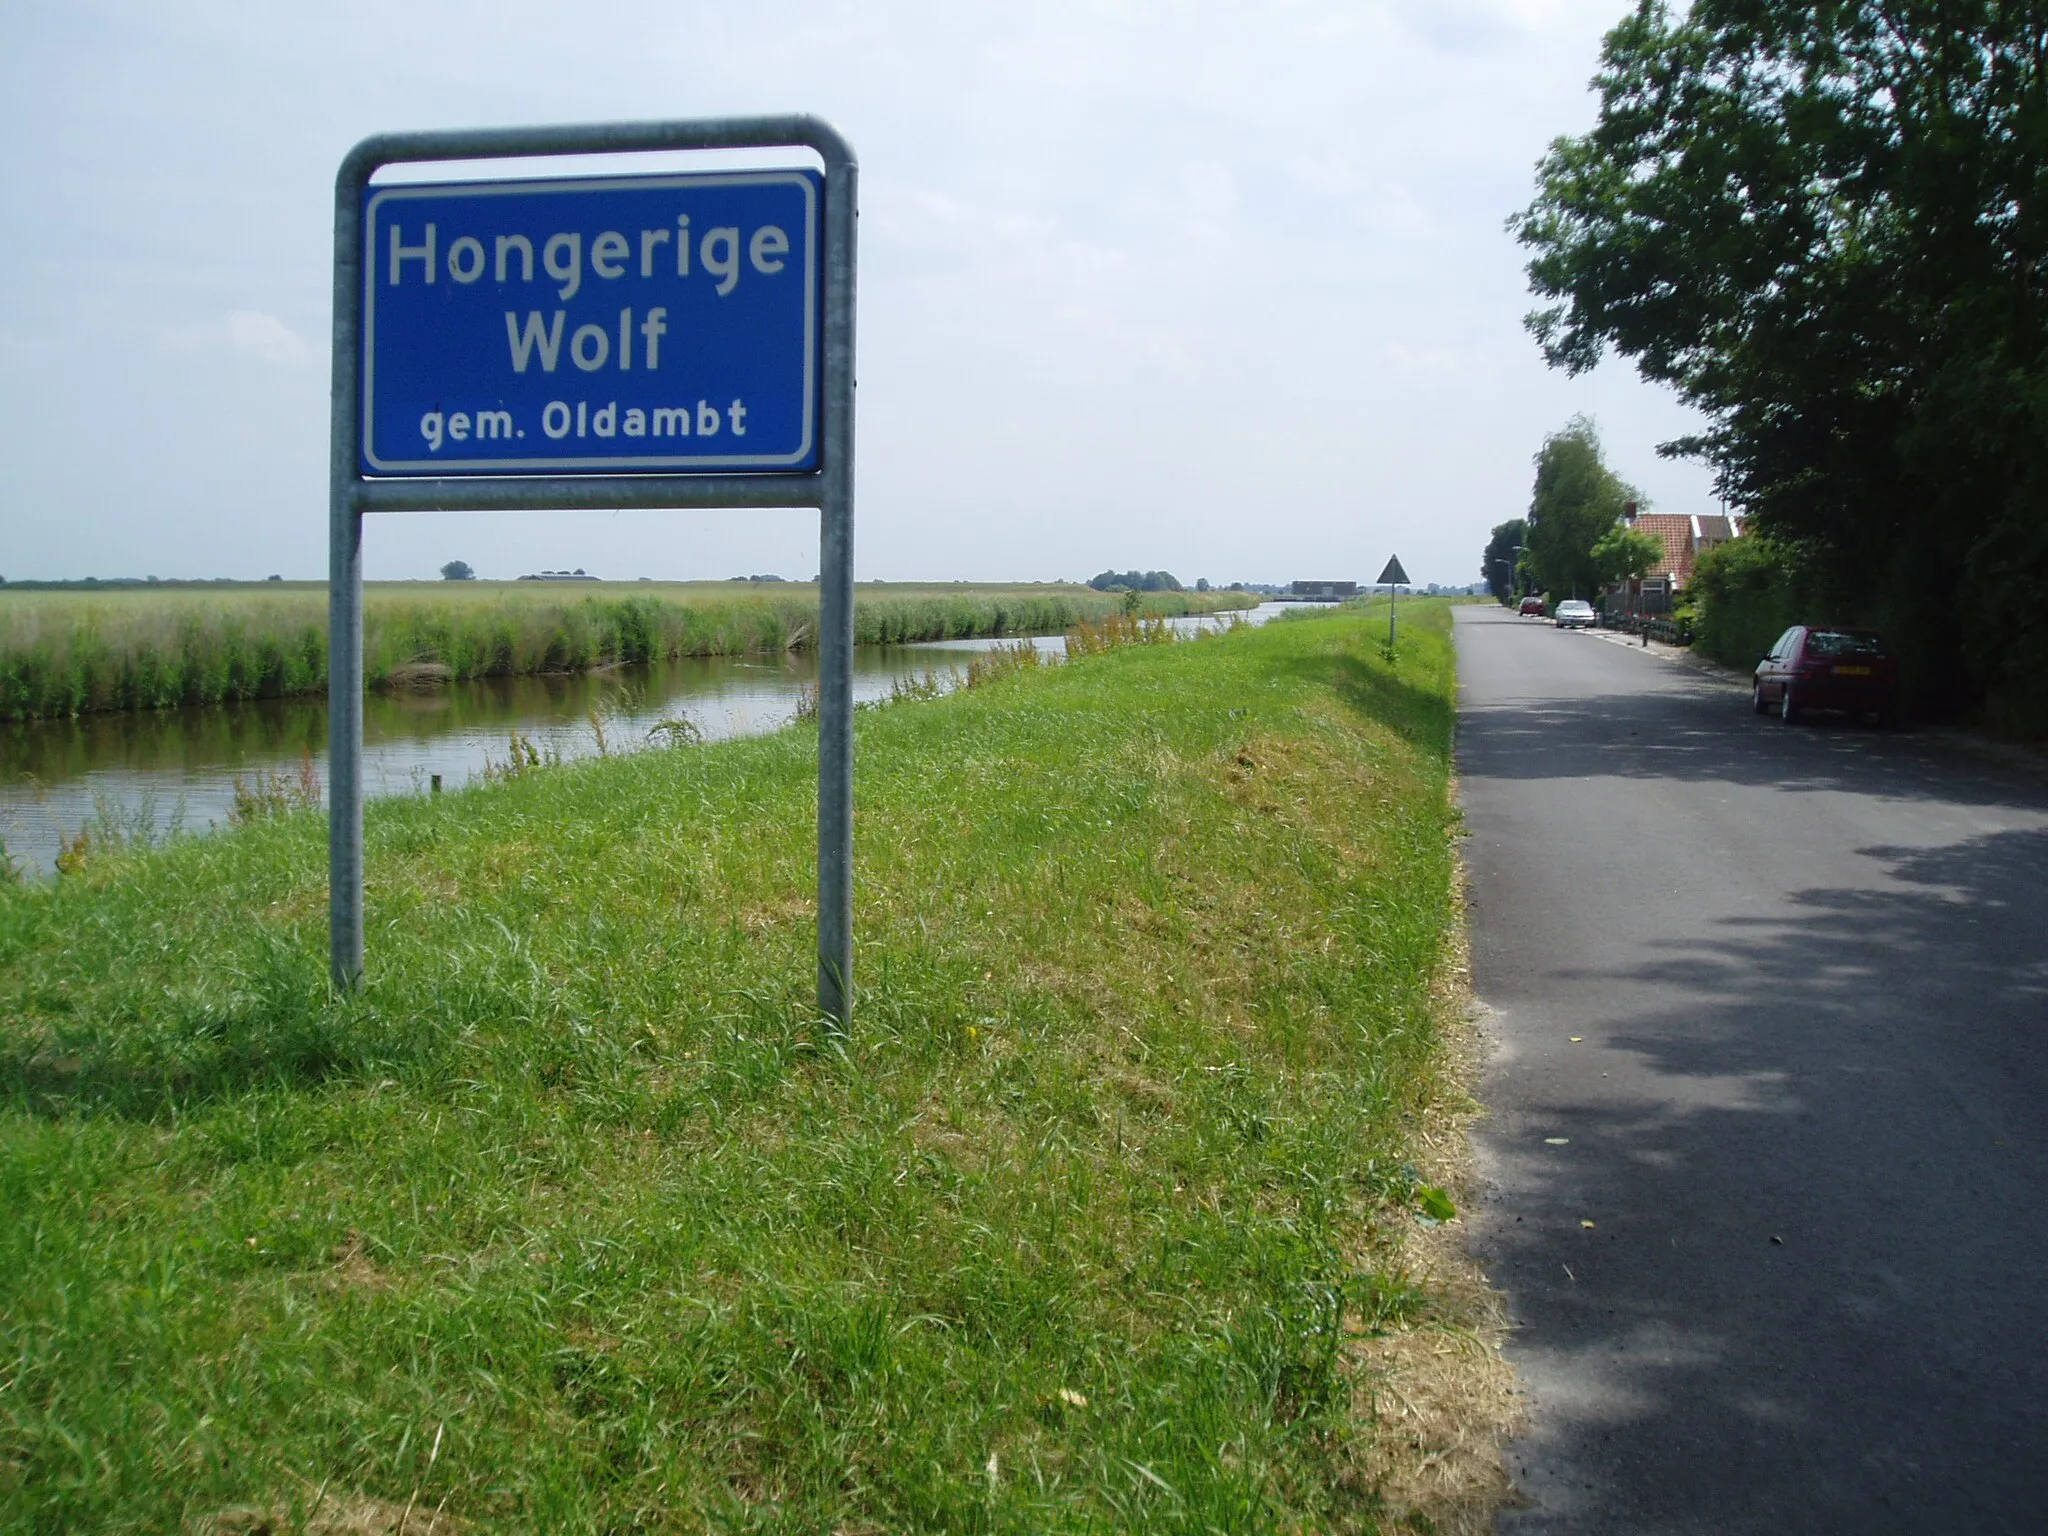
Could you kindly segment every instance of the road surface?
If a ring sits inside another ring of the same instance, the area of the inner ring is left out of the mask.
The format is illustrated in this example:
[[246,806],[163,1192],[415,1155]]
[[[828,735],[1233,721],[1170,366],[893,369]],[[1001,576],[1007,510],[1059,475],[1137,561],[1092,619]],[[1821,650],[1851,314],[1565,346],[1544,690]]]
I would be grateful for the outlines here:
[[1502,1514],[1501,1532],[2048,1532],[2048,783],[1924,732],[1899,737],[1824,719],[1791,727],[1750,713],[1746,688],[1615,642],[1478,607],[1459,609],[1460,747],[1476,991],[1496,1013],[1477,1150],[1488,1195],[1473,1221],[1473,1248],[1510,1301],[1531,1426],[1509,1460],[1529,1507]]

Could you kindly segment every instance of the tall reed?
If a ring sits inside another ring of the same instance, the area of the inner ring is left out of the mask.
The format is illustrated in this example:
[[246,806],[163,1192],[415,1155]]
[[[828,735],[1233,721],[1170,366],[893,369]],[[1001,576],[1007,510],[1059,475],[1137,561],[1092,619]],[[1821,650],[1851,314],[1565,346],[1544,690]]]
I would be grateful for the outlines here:
[[[58,717],[94,711],[162,708],[324,692],[328,675],[325,598],[319,591],[270,592],[0,593],[0,719]],[[772,596],[701,589],[535,590],[492,585],[477,588],[373,591],[365,607],[365,681],[376,687],[428,675],[455,679],[583,670],[675,658],[804,649],[816,644],[818,618],[815,588],[796,586]],[[1115,616],[1120,597],[1083,588],[997,589],[865,592],[855,603],[855,640],[868,645],[973,637],[1056,633]],[[1214,611],[1251,602],[1239,594],[1148,594],[1146,611],[1154,615]]]
[[1111,612],[1098,621],[1080,620],[1066,631],[1066,650],[1070,657],[1096,654],[1128,645],[1170,643],[1178,638],[1177,632],[1160,617],[1138,617],[1120,612]]

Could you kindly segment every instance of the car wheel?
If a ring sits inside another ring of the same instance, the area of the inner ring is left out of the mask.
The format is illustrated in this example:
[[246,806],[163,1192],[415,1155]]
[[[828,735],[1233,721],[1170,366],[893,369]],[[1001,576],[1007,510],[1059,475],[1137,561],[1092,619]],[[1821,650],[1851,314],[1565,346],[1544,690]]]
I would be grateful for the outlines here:
[[1787,683],[1784,687],[1780,704],[1780,714],[1783,721],[1788,724],[1796,722],[1801,715],[1802,707],[1797,700],[1791,684]]
[[1753,682],[1752,705],[1754,713],[1758,715],[1764,715],[1768,713],[1768,703],[1766,699],[1760,682]]

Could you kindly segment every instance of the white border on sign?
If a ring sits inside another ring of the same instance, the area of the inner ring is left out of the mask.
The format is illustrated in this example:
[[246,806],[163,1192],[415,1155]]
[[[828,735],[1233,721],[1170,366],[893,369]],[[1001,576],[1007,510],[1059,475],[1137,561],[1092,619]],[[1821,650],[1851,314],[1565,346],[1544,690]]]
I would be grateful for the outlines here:
[[[362,458],[375,472],[393,474],[428,473],[439,479],[517,470],[571,472],[579,470],[642,471],[782,469],[799,466],[814,450],[818,325],[817,183],[799,171],[576,178],[482,183],[411,183],[374,189],[365,206],[361,419]],[[483,197],[534,193],[761,185],[801,187],[805,198],[802,434],[799,448],[785,455],[623,456],[563,458],[380,460],[374,449],[375,298],[378,215],[383,202],[458,196]]]

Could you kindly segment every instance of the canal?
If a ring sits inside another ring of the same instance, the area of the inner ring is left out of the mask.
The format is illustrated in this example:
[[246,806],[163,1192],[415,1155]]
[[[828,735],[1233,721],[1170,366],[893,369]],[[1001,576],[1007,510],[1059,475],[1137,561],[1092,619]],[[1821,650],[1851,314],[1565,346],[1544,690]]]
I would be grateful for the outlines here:
[[[583,673],[481,679],[414,691],[372,691],[365,701],[364,777],[370,797],[430,793],[437,777],[447,789],[460,788],[508,756],[515,733],[545,757],[573,758],[643,748],[676,721],[705,741],[774,731],[791,721],[818,677],[815,651],[694,659]],[[324,696],[170,710],[123,712],[0,724],[0,844],[27,875],[50,875],[65,841],[84,827],[152,838],[207,831],[229,821],[237,786],[271,774],[297,778],[306,765],[324,783],[327,715]],[[857,703],[886,699],[903,686],[930,682],[942,691],[957,687],[974,655],[1014,638],[858,648],[853,690]],[[1293,605],[1268,603],[1248,612],[1168,620],[1184,633],[1265,620]],[[1064,656],[1063,637],[1032,639],[1042,653]]]

